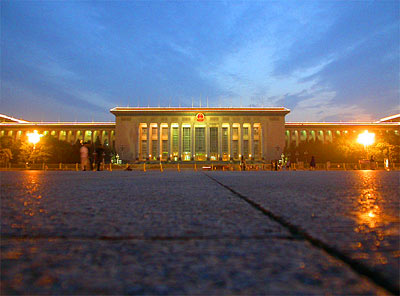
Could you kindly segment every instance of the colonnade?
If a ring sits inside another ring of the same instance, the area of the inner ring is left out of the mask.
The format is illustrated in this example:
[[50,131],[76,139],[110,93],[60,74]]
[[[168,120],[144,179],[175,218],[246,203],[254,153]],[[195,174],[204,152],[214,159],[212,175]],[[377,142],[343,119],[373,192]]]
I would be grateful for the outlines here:
[[89,142],[94,143],[98,139],[102,145],[112,145],[114,141],[115,137],[115,133],[114,129],[103,129],[97,130],[89,129],[75,129],[71,130],[61,129],[42,129],[34,127],[29,129],[12,129],[8,128],[0,131],[0,136],[10,136],[14,140],[27,140],[27,134],[37,130],[39,134],[46,135],[50,135],[54,137],[59,140],[66,141],[73,144],[77,141],[81,140],[85,142]]
[[343,136],[354,136],[366,130],[379,134],[387,133],[392,131],[397,134],[400,132],[397,130],[389,130],[380,128],[362,127],[358,127],[344,129],[326,128],[310,128],[306,129],[302,128],[287,128],[290,126],[286,126],[285,139],[285,143],[286,147],[293,145],[298,146],[301,142],[312,141],[318,141],[324,143],[331,143],[335,141],[335,138]]
[[263,140],[260,123],[218,123],[214,124],[184,123],[161,123],[145,122],[139,124],[138,131],[137,153],[136,158],[142,160],[148,159],[159,160],[168,160],[166,159],[187,161],[194,160],[198,161],[207,160],[220,160],[227,161],[231,159],[261,159],[263,154]]

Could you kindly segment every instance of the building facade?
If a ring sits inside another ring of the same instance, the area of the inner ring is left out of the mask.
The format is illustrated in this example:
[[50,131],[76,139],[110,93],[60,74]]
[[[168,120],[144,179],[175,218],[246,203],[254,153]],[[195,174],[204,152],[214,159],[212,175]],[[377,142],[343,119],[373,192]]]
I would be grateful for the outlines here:
[[285,147],[294,146],[298,147],[301,142],[314,141],[318,141],[322,143],[334,143],[336,138],[343,136],[349,136],[367,131],[375,133],[377,135],[382,135],[385,133],[392,133],[399,136],[400,130],[400,123],[392,121],[390,122],[312,122],[287,122],[285,125]]
[[[115,123],[111,122],[56,122],[18,122],[22,120],[15,121],[11,119],[9,120],[0,122],[0,137],[5,136],[9,136],[15,140],[20,140],[24,141],[27,140],[27,134],[36,130],[43,135],[50,135],[60,140],[66,141],[72,144],[76,143],[76,141],[81,141],[94,143],[97,139],[104,145],[113,147],[115,140]],[[4,119],[1,114],[0,119]]]
[[267,159],[275,159],[282,153],[284,146],[285,115],[289,113],[289,109],[283,108],[123,108],[119,107],[110,110],[116,117],[116,149],[121,159],[128,161],[137,160],[170,160],[195,161],[218,160],[227,161],[232,159],[237,160],[241,158],[258,160]]
[[27,134],[36,130],[41,134],[48,134],[72,144],[81,141],[94,143],[98,141],[116,151],[121,159],[127,162],[138,160],[175,160],[190,161],[218,160],[227,161],[231,159],[236,160],[242,158],[267,161],[279,158],[285,147],[296,146],[306,141],[334,142],[338,136],[358,134],[367,130],[376,134],[388,133],[400,136],[400,114],[389,116],[374,122],[285,122],[285,117],[290,111],[285,108],[145,108],[126,108],[118,107],[110,110],[116,117],[115,122],[31,122],[0,114],[0,136],[9,136],[15,140],[27,140]]

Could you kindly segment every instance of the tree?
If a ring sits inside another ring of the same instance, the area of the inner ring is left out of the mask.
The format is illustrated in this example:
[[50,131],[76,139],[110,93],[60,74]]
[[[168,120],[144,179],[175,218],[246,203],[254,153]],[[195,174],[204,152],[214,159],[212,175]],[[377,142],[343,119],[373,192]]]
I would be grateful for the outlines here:
[[0,148],[0,165],[4,167],[8,167],[8,165],[11,159],[13,158],[12,155],[11,149],[7,148]]
[[33,163],[44,162],[48,162],[51,156],[51,154],[48,148],[44,145],[39,142],[39,143],[35,145],[35,146],[30,143],[26,142],[22,142],[20,148],[20,153],[19,160],[24,162],[25,163]]
[[0,139],[0,149],[9,149],[10,151],[6,153],[12,152],[11,153],[11,158],[9,158],[9,161],[13,163],[17,162],[19,157],[21,142],[20,140],[13,140],[13,138],[9,136],[2,136]]

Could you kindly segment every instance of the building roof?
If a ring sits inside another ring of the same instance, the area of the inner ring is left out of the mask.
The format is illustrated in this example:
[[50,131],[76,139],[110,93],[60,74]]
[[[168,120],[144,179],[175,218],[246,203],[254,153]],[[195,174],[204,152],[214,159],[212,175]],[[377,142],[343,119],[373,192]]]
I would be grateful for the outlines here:
[[355,127],[386,127],[399,126],[400,128],[400,122],[287,122],[286,121],[285,126],[289,128],[292,127],[302,128],[301,127],[305,128],[316,127],[332,127],[336,128]]
[[17,119],[13,117],[8,116],[3,114],[0,114],[0,122],[8,122],[23,123],[27,123],[29,122],[21,119]]
[[87,127],[95,127],[110,128],[114,128],[115,126],[115,122],[25,122],[21,123],[13,122],[1,122],[0,127],[6,127],[33,128],[37,127],[40,128],[63,127],[68,128],[75,127],[79,128],[80,127],[84,128]]
[[267,113],[274,114],[274,113],[286,115],[291,111],[287,108],[281,107],[265,107],[267,108],[259,107],[231,107],[233,108],[225,107],[115,107],[109,111],[115,115],[128,114],[142,114],[140,115],[149,114],[163,114],[190,113],[203,112],[212,113],[217,112],[233,114],[234,113]]
[[400,122],[400,113],[398,114],[397,114],[389,116],[382,118],[376,122]]

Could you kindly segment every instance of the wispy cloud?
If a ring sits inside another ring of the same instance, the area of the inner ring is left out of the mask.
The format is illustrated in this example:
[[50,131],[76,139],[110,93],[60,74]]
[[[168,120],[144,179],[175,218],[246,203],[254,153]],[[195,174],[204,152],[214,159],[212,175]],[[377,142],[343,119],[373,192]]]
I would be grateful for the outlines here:
[[[76,106],[76,112],[81,120],[85,120],[90,108],[93,108],[97,120],[109,118],[108,107],[118,105],[141,103],[147,105],[191,105],[192,97],[196,102],[207,97],[210,105],[247,105],[270,106],[285,105],[293,110],[289,118],[307,120],[380,118],[399,108],[399,1],[361,1],[285,2],[167,2],[46,2],[21,2],[1,1],[2,83],[8,87],[1,90],[3,110],[17,114],[19,104],[5,104],[4,102],[26,101],[33,96],[41,106],[58,105],[59,109],[70,110],[70,105]],[[31,113],[42,114],[32,104]],[[11,91],[19,88],[24,92]]]

